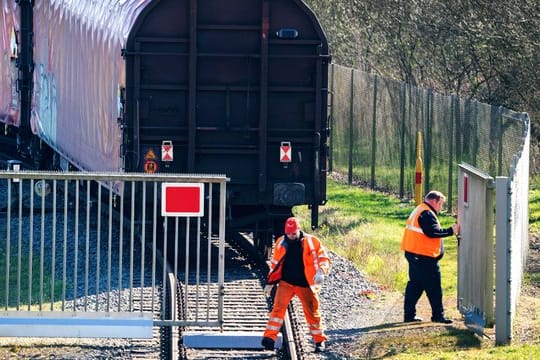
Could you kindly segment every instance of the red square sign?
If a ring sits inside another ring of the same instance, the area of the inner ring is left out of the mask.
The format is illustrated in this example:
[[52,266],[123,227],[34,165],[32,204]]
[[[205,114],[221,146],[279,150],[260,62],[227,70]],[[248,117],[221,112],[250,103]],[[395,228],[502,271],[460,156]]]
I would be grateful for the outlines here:
[[204,183],[162,183],[162,216],[179,217],[200,217],[204,216]]

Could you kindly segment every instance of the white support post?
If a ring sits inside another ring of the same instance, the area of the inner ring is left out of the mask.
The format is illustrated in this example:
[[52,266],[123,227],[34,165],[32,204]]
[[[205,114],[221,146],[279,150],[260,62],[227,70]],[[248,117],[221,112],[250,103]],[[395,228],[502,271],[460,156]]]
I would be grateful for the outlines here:
[[510,343],[512,337],[511,298],[510,257],[511,259],[510,234],[510,206],[509,181],[507,177],[497,177],[496,180],[496,295],[496,316],[496,343],[501,345]]

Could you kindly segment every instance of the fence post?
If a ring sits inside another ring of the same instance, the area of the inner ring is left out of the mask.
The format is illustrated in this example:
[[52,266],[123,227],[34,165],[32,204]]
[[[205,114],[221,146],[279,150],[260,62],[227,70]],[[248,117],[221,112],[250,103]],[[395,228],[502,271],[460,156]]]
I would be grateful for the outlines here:
[[456,110],[455,104],[457,101],[456,95],[451,95],[450,100],[450,113],[449,132],[448,155],[448,169],[447,196],[447,200],[446,204],[447,208],[451,213],[452,208],[453,198],[452,194],[453,184],[452,178],[453,176],[453,156],[454,148],[453,150],[454,142],[453,143],[454,135],[454,119]]
[[510,239],[509,218],[511,220],[509,194],[510,191],[507,177],[496,177],[496,184],[496,267],[495,304],[496,312],[495,316],[496,322],[496,343],[501,345],[510,343],[512,335],[511,293],[510,280],[510,258],[511,254]]
[[354,108],[354,69],[351,69],[351,75],[350,98],[350,105],[349,128],[349,146],[348,169],[348,185],[352,184],[353,172],[353,145],[354,147],[353,138],[353,130]]
[[473,132],[473,148],[472,152],[473,156],[473,165],[477,167],[477,155],[479,152],[480,145],[479,134],[479,126],[478,128],[479,120],[479,113],[478,109],[479,105],[478,101],[474,100],[474,104],[473,119],[474,123],[473,126],[474,131]]
[[417,154],[415,170],[415,205],[419,206],[422,202],[422,197],[423,193],[422,188],[422,160],[421,156],[422,136],[422,132],[418,130],[417,139]]
[[462,125],[461,116],[461,99],[457,96],[453,96],[453,105],[454,117],[452,123],[451,122],[452,130],[451,137],[450,144],[451,146],[455,146],[455,150],[451,152],[451,156],[449,166],[450,171],[449,174],[449,188],[448,209],[451,213],[453,206],[453,196],[452,192],[456,179],[454,179],[454,173],[455,163],[459,163],[462,158],[462,154],[460,140],[462,139],[461,134]]
[[331,72],[330,95],[330,115],[329,126],[330,130],[329,145],[330,150],[328,156],[329,168],[329,172],[333,172],[333,156],[332,156],[334,149],[334,130],[333,132],[334,124],[334,84],[335,68],[335,64],[331,63]]
[[497,160],[498,152],[498,148],[500,140],[500,130],[501,132],[499,117],[499,110],[496,106],[490,105],[490,111],[489,148],[488,152],[489,162],[489,173],[499,175],[498,170],[498,158]]
[[432,153],[433,155],[432,146],[433,137],[432,134],[432,124],[434,116],[433,113],[433,99],[434,95],[432,90],[428,88],[426,99],[428,109],[427,112],[424,124],[424,133],[426,134],[424,142],[425,143],[424,160],[424,187],[428,192],[431,187],[430,180],[431,182],[430,174]]
[[[465,115],[465,111],[462,118],[461,105],[462,99],[456,96],[456,115],[455,120],[456,118],[455,125],[455,160],[456,164],[462,163],[463,154],[463,150],[462,146],[463,142],[463,131],[466,113]],[[467,101],[465,98],[464,103],[464,107],[467,106]],[[466,109],[463,110],[466,111]]]
[[471,146],[473,146],[473,142],[474,134],[472,126],[472,118],[473,110],[471,101],[472,101],[471,97],[464,98],[464,108],[462,124],[457,130],[460,141],[460,152],[458,160],[457,158],[457,163],[467,162],[472,165],[476,167],[477,165],[472,162],[471,151]]
[[402,106],[401,128],[400,141],[400,170],[399,191],[399,195],[402,200],[404,197],[404,189],[405,167],[405,142],[406,120],[406,105],[407,87],[405,82],[402,82],[401,92]]
[[376,141],[377,109],[377,103],[378,77],[376,74],[374,77],[374,89],[373,102],[372,125],[372,139],[371,137],[372,145],[372,150],[371,173],[371,179],[370,186],[373,190],[375,186],[375,173],[376,151]]
[[501,176],[502,175],[503,151],[503,143],[504,133],[503,114],[503,107],[499,105],[497,112],[498,119],[499,133],[498,155],[497,160],[497,175]]

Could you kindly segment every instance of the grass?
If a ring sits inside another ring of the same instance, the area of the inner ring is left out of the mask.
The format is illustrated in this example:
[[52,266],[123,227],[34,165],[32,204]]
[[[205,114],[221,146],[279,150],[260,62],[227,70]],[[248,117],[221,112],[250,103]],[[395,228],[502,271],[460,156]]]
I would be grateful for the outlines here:
[[[39,258],[32,258],[32,278],[28,280],[29,268],[29,259],[26,255],[21,257],[20,279],[17,278],[18,274],[18,261],[12,257],[9,268],[9,292],[6,305],[6,295],[5,290],[8,271],[6,269],[5,249],[0,249],[0,283],[1,289],[0,308],[3,309],[9,308],[13,309],[19,306],[26,309],[28,305],[33,306],[39,304],[41,296],[43,299],[43,306],[50,306],[51,296],[51,291],[50,286],[52,279],[49,268],[45,265],[43,275],[43,289],[41,285],[40,263]],[[62,284],[57,281],[54,287],[55,299],[60,298]],[[17,291],[20,280],[20,291]],[[31,284],[31,291],[28,290]]]
[[[329,179],[328,186],[328,203],[320,209],[320,226],[314,233],[325,239],[325,244],[335,252],[353,262],[369,276],[371,280],[392,290],[404,289],[407,281],[407,265],[400,247],[403,228],[407,218],[414,207],[411,201],[403,202],[392,196],[377,192],[341,184]],[[455,265],[457,253],[456,243],[453,239],[445,242],[446,253],[445,260],[440,263],[443,273],[448,274],[443,280],[443,290],[451,295],[456,293],[456,282],[447,279],[456,279],[457,269]],[[305,206],[295,209],[298,216],[303,219],[309,219],[309,211]],[[452,217],[442,214],[439,218],[443,226],[448,226],[456,220]]]
[[[537,234],[535,235],[540,236],[540,177],[532,180],[530,184],[529,197],[529,223],[530,233]],[[526,273],[524,277],[524,282],[531,284],[540,284],[540,273]]]
[[529,216],[530,228],[531,232],[536,233],[540,233],[540,177],[533,179],[530,183],[529,190]]
[[[312,232],[321,237],[328,248],[351,261],[373,281],[390,291],[403,292],[408,278],[407,271],[408,267],[400,247],[401,238],[406,220],[414,205],[411,201],[403,202],[393,196],[339,183],[329,179],[328,186],[328,203],[320,209],[320,227]],[[441,329],[433,328],[420,334],[403,332],[398,337],[388,336],[375,336],[368,346],[379,350],[377,357],[369,356],[364,358],[434,359],[460,359],[464,358],[485,359],[531,359],[536,357],[530,354],[540,354],[540,344],[515,344],[508,346],[495,346],[494,341],[479,337],[468,330],[449,327]],[[445,258],[440,262],[444,298],[455,299],[457,292],[457,245],[454,237],[445,239]],[[530,233],[540,234],[540,181],[532,180],[530,188]],[[309,210],[305,207],[298,207],[294,210],[298,217],[307,220],[303,227],[308,229]],[[446,227],[455,222],[455,218],[448,214],[440,214],[439,219],[442,226]],[[539,274],[527,274],[524,283],[540,282]]]

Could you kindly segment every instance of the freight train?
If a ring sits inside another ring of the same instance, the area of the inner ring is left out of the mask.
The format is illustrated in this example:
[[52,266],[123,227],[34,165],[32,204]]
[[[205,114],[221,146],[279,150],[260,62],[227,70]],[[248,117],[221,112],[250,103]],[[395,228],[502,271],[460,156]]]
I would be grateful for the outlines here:
[[41,167],[76,168],[86,171],[104,171],[226,174],[229,178],[227,229],[252,232],[261,251],[269,251],[273,234],[281,232],[284,219],[291,215],[293,205],[310,205],[312,226],[318,226],[318,206],[325,203],[329,131],[327,115],[328,69],[330,58],[326,37],[314,13],[300,0],[1,0],[0,121],[17,134],[19,150],[34,159]]
[[20,27],[20,17],[18,9],[14,1],[0,0],[0,76],[0,121],[5,124],[20,126],[20,107],[19,103],[20,99],[18,91],[18,86],[17,82],[18,76],[17,58],[19,54],[18,43],[16,33]]

